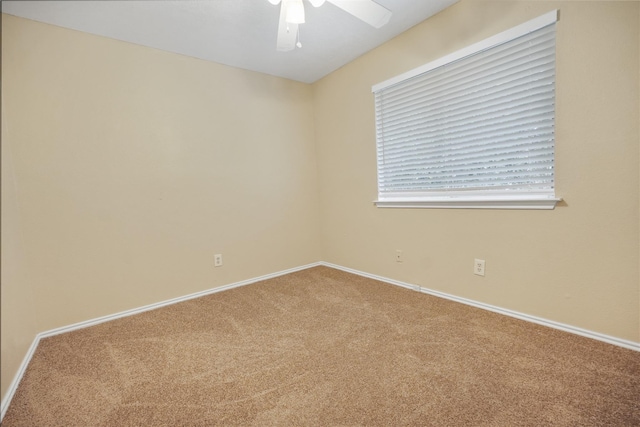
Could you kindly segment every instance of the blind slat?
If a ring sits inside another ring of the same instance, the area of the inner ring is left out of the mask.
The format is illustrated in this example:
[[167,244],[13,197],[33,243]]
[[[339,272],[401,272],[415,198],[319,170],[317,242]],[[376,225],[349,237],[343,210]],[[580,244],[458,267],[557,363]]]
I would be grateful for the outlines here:
[[375,97],[379,196],[404,194],[410,196],[435,194],[439,197],[449,191],[502,191],[515,197],[528,193],[552,193],[554,186],[555,66],[555,23],[502,43],[373,92]]

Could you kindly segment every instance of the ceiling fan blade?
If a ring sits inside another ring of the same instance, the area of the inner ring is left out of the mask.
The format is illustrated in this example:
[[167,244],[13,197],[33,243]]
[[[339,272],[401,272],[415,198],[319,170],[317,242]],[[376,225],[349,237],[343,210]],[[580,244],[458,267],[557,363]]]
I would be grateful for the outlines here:
[[283,1],[281,5],[277,42],[277,51],[290,51],[295,49],[296,45],[298,30],[298,24],[286,22],[286,14],[287,10],[286,5],[287,1]]
[[331,3],[356,17],[370,25],[376,28],[380,28],[388,22],[392,14],[391,11],[372,0],[325,0],[330,3]]

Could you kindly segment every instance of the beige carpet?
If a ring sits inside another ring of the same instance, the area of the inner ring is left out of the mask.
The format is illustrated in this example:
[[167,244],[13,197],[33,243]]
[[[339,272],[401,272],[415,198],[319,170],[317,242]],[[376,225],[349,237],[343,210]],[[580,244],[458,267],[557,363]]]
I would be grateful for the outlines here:
[[367,426],[640,426],[640,353],[550,329],[324,267],[319,267],[42,340],[7,412],[2,426]]

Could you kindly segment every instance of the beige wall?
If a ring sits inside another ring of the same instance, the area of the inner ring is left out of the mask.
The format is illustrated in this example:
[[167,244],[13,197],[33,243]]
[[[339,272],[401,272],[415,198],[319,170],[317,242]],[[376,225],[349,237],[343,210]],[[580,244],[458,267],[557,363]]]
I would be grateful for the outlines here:
[[[250,278],[318,261],[320,257],[318,197],[311,86],[13,17],[2,14],[3,50],[2,91],[2,147],[12,152],[20,205],[3,203],[3,267],[13,265],[17,234],[22,233],[29,278],[2,276],[2,395],[35,333]],[[213,268],[213,256],[218,252],[224,255],[224,267]],[[3,179],[3,196],[12,183]]]
[[[34,306],[34,298],[30,280],[22,232],[18,198],[11,151],[8,144],[2,143],[2,175],[1,204],[2,208],[1,223],[1,251],[0,288],[2,305],[0,313],[0,324],[2,328],[0,336],[0,385],[3,397],[38,331]],[[2,140],[6,135],[6,123],[3,116],[2,125]],[[4,112],[5,107],[3,98],[1,107]]]
[[[320,170],[323,252],[327,261],[482,302],[630,340],[639,341],[638,212],[639,17],[637,2],[492,2],[464,0],[314,84],[317,140]],[[376,197],[374,111],[370,86],[540,15],[555,8],[561,9],[558,30],[556,173],[557,192],[566,202],[552,211],[378,209],[371,203]],[[486,259],[487,271],[485,278],[472,275],[473,258]],[[396,264],[393,251],[403,249],[406,262]]]
[[[464,0],[344,67],[314,85],[317,142],[320,168],[323,252],[326,261],[459,296],[634,341],[640,341],[638,256],[639,252],[639,180],[639,15],[637,2],[542,2],[468,1]],[[373,97],[370,86],[557,8],[561,9],[557,38],[557,105],[556,168],[557,192],[566,202],[552,211],[378,209],[371,203],[376,197],[376,170]],[[486,259],[486,274],[484,278],[472,274],[473,258]],[[406,262],[396,264],[393,251],[403,249]]]

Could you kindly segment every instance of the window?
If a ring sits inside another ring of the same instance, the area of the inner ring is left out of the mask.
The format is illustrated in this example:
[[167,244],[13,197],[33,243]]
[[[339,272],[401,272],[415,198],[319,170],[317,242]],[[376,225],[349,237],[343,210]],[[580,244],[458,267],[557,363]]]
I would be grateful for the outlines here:
[[553,209],[558,200],[554,188],[555,62],[555,33],[557,10],[373,87],[375,100],[378,171],[378,199],[375,204],[380,207],[412,207]]

